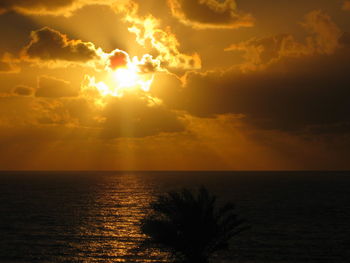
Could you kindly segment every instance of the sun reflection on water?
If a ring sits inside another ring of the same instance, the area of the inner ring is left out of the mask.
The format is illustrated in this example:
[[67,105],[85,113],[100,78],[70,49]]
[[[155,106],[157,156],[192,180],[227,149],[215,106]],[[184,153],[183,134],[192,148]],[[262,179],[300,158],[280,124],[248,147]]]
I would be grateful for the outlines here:
[[[141,220],[147,212],[147,208],[149,204],[153,199],[155,195],[152,185],[146,183],[137,176],[131,173],[118,176],[107,176],[98,187],[103,190],[96,196],[92,213],[93,218],[81,227],[81,235],[85,236],[86,242],[81,249],[87,251],[91,256],[91,262],[165,262],[166,255],[160,253],[156,251],[147,254],[140,252],[136,253],[138,245],[145,237],[140,231],[139,225]],[[94,261],[99,258],[104,261]],[[86,258],[86,253],[83,257]]]

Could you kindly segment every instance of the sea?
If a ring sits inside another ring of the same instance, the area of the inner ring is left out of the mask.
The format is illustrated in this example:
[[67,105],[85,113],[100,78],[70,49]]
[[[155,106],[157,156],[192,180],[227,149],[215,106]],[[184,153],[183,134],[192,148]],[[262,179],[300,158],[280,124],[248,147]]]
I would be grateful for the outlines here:
[[212,172],[112,172],[58,172],[0,172],[0,262],[151,262],[169,262],[167,254],[156,250],[145,252],[136,249],[145,237],[140,230],[140,222],[149,212],[149,205],[160,194],[184,188],[196,189],[203,186],[218,197],[219,205],[228,202],[235,202],[237,215],[247,220],[250,228],[231,240],[230,250],[218,253],[211,261],[217,263],[283,263],[350,262],[350,172],[323,171],[283,172]]

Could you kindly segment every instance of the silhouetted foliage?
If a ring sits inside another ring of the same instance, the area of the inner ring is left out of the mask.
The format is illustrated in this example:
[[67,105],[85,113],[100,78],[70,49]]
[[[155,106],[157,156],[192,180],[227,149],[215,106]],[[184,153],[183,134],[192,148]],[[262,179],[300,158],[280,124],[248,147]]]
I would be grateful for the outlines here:
[[163,195],[159,196],[157,200],[151,204],[152,212],[149,216],[144,219],[142,223],[142,232],[148,236],[146,242],[146,246],[159,248],[170,252],[176,262],[206,263],[213,254],[220,250],[228,249],[230,239],[246,228],[244,221],[238,218],[234,211],[234,204],[228,203],[222,207],[217,208],[216,201],[217,197],[209,193],[207,189],[202,188],[196,193],[192,192],[188,189],[184,189],[178,192],[169,192]]

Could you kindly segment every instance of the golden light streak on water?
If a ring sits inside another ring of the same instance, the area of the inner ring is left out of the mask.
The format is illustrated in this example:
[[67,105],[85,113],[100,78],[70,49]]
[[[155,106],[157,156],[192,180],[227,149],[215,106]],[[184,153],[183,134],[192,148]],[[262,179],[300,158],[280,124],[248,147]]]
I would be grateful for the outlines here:
[[[145,254],[144,252],[136,253],[138,245],[145,237],[140,231],[140,220],[146,215],[149,204],[153,199],[155,195],[154,190],[151,185],[147,184],[138,177],[131,173],[128,173],[121,176],[114,176],[106,177],[98,188],[103,189],[97,195],[95,200],[94,211],[91,211],[95,216],[94,220],[86,225],[89,228],[81,227],[81,234],[88,238],[88,242],[84,246],[83,250],[87,250],[94,255],[103,255],[103,262],[108,263],[111,262],[160,262],[167,256],[156,251],[149,252]],[[96,261],[92,260],[86,262],[102,262],[102,261]]]

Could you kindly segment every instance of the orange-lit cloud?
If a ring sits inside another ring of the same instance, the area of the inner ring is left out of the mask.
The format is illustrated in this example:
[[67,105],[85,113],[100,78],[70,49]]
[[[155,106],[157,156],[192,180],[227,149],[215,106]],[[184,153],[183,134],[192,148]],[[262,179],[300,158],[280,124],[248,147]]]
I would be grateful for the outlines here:
[[153,73],[159,71],[163,71],[165,70],[161,67],[161,63],[158,59],[154,59],[151,55],[147,54],[143,55],[141,59],[137,57],[130,58],[130,56],[127,52],[118,49],[114,50],[108,54],[104,54],[108,61],[103,63],[107,63],[107,65],[108,69],[115,70],[119,68],[127,67],[131,64],[132,64],[136,67],[138,72],[142,74],[151,73]]
[[309,53],[310,51],[307,46],[303,44],[296,41],[292,35],[284,34],[275,35],[275,36],[260,38],[256,38],[243,42],[237,44],[233,44],[229,47],[224,50],[227,51],[242,51],[244,54],[245,63],[241,66],[243,70],[249,69],[250,70],[255,70],[267,66],[271,63],[275,62],[283,57],[288,56],[294,57]]
[[330,16],[319,10],[308,13],[305,17],[305,21],[303,25],[307,30],[313,34],[313,38],[308,39],[314,47],[316,52],[321,53],[328,54],[332,54],[338,47],[339,39],[342,33],[338,27],[332,20]]
[[119,1],[113,6],[116,12],[124,15],[124,20],[130,24],[129,31],[136,35],[136,40],[141,46],[153,48],[158,53],[156,59],[160,61],[162,67],[177,69],[199,69],[201,66],[201,61],[198,53],[188,54],[181,53],[179,49],[180,44],[175,35],[172,33],[170,28],[162,29],[160,20],[157,19],[151,15],[148,15],[144,17],[138,15],[138,6],[133,0],[122,0],[124,1]]
[[72,87],[70,83],[64,80],[58,79],[54,77],[48,76],[40,76],[38,79],[38,86],[34,96],[39,97],[55,98],[64,97],[68,97],[77,96],[78,94],[78,89]]
[[[148,54],[143,55],[140,59],[135,56],[131,58],[129,54],[123,50],[117,49],[114,50],[109,53],[105,53],[101,48],[97,48],[92,42],[86,42],[76,39],[69,39],[68,36],[58,31],[48,27],[45,27],[31,32],[29,44],[28,44],[21,50],[20,58],[24,61],[34,62],[39,66],[46,66],[50,68],[65,67],[78,64],[83,67],[89,67],[93,70],[101,72],[105,71],[111,73],[120,68],[130,68],[132,67],[136,74],[144,75],[153,73],[157,71],[163,71],[166,69],[161,66],[161,61],[157,58],[153,58],[152,55]],[[6,65],[4,63],[4,70]]]
[[24,58],[34,59],[38,59],[42,61],[53,62],[65,61],[68,62],[87,62],[96,58],[97,58],[97,54],[95,46],[90,42],[84,42],[80,40],[70,40],[66,35],[48,27],[44,27],[44,28],[37,30],[31,32],[30,41],[28,45],[23,49],[22,54]]
[[11,10],[14,10],[19,12],[28,13],[35,13],[48,12],[61,11],[66,8],[71,6],[76,1],[72,0],[51,0],[53,1],[37,0],[26,1],[20,0],[2,0],[0,3],[0,8],[3,12]]
[[135,55],[132,59],[127,52],[117,49],[114,50],[109,53],[105,53],[101,48],[96,48],[94,44],[90,42],[84,42],[80,40],[71,40],[66,35],[48,27],[37,30],[32,31],[30,43],[22,49],[21,58],[25,61],[33,62],[40,67],[45,66],[49,68],[65,67],[78,64],[82,67],[88,67],[98,75],[103,75],[103,79],[96,82],[96,76],[92,75],[87,75],[89,84],[87,86],[94,88],[103,95],[122,96],[122,89],[140,89],[144,91],[149,91],[152,81],[154,72],[166,70],[161,65],[161,61],[148,54],[143,55],[140,59]]
[[0,5],[0,14],[9,11],[14,11],[25,14],[37,14],[41,15],[45,14],[52,15],[63,15],[67,16],[72,14],[72,12],[86,5],[93,4],[110,4],[115,0],[1,0]]
[[197,29],[230,29],[242,27],[249,27],[253,25],[254,21],[253,17],[249,14],[238,12],[235,0],[226,0],[222,1],[212,0],[168,0],[168,4],[171,10],[172,15],[178,19],[182,23]]

